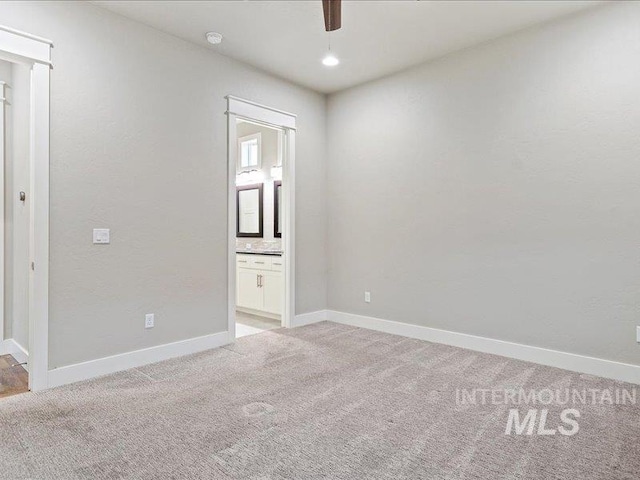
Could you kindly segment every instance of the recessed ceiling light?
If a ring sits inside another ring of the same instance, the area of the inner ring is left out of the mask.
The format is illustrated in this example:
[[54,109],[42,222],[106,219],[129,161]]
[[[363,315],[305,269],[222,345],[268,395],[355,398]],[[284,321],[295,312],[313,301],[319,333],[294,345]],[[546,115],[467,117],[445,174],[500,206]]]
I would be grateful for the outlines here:
[[220,44],[222,41],[223,36],[219,33],[215,32],[210,32],[206,33],[206,38],[209,43],[215,45]]
[[339,59],[335,56],[333,54],[329,53],[324,57],[322,61],[323,65],[331,67],[336,66],[340,63]]

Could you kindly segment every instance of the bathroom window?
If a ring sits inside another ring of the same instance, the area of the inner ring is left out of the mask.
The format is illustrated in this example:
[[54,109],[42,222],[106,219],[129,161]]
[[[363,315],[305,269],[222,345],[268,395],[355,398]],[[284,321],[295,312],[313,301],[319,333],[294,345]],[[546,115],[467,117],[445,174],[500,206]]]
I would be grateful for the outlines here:
[[261,134],[258,133],[238,138],[238,171],[243,171],[261,168]]

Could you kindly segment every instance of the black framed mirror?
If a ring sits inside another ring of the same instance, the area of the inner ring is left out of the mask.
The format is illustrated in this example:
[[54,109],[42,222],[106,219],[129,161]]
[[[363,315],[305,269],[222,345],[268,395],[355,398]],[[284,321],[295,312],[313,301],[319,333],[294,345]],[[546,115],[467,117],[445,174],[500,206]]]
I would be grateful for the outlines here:
[[236,201],[237,205],[236,220],[237,229],[236,232],[236,237],[254,237],[259,238],[263,237],[263,183],[250,185],[236,186]]
[[282,238],[282,227],[281,223],[283,218],[281,210],[282,201],[282,181],[274,181],[274,221],[274,238]]

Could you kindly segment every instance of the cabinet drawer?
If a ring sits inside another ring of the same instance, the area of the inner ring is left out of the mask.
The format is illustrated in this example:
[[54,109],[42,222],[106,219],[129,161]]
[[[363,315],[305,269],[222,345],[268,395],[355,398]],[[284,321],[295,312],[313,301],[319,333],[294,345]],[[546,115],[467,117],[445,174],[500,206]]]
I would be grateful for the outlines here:
[[245,255],[237,254],[236,257],[236,263],[238,267],[245,268],[249,268],[251,255]]
[[272,259],[268,256],[260,255],[253,255],[249,260],[249,268],[259,269],[266,270],[270,270],[271,268]]
[[283,257],[279,256],[277,256],[272,258],[272,265],[271,270],[276,271],[283,271]]
[[240,268],[246,268],[264,270],[271,270],[272,262],[272,257],[265,255],[245,255],[237,254],[236,259],[237,266]]
[[245,268],[261,270],[283,271],[283,256],[259,255],[250,255],[236,254],[236,263],[238,268]]

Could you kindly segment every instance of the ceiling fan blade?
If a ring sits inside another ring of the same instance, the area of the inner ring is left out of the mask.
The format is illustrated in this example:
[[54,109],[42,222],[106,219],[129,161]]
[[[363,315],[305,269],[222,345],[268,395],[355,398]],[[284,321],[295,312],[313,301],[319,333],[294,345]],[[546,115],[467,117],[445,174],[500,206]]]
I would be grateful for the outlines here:
[[341,28],[341,0],[322,0],[323,6],[325,25],[326,31],[333,31]]

